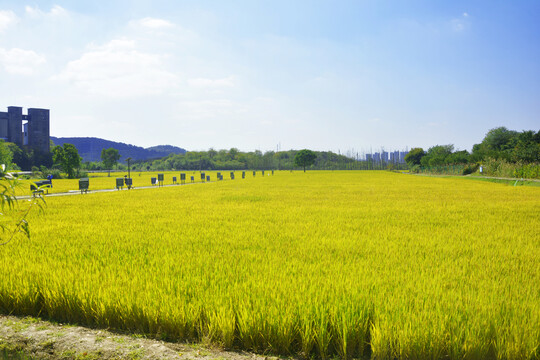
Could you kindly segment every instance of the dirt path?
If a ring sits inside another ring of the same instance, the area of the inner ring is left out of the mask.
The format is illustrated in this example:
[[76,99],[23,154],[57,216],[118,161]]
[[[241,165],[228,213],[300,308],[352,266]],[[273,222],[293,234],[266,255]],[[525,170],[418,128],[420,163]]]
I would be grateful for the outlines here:
[[138,335],[120,334],[104,330],[98,330],[64,324],[53,323],[30,317],[20,317],[0,315],[0,356],[21,351],[31,359],[75,359],[79,360],[84,359],[122,359],[139,360],[148,359],[216,360],[275,360],[279,358],[262,356],[244,352],[233,352],[198,344],[186,344],[170,343],[157,340],[147,339]]
[[[88,190],[84,195],[98,193],[112,192],[123,191],[140,190],[149,189],[156,189],[164,187],[173,187],[191,185],[212,183],[209,181],[205,182],[198,182],[178,184],[170,184],[157,186],[157,185],[150,186],[146,186],[132,187],[130,190],[126,187],[119,189],[114,188],[112,189],[102,189]],[[69,196],[80,195],[84,194],[79,190],[72,190],[68,192],[61,192],[55,193],[45,194],[45,197]],[[29,199],[33,198],[33,195],[23,195],[21,196],[16,196],[16,199],[19,200]]]
[[471,178],[478,179],[492,179],[499,180],[518,181],[523,181],[540,182],[540,179],[531,179],[517,178],[497,177],[484,176],[480,176],[464,175]]

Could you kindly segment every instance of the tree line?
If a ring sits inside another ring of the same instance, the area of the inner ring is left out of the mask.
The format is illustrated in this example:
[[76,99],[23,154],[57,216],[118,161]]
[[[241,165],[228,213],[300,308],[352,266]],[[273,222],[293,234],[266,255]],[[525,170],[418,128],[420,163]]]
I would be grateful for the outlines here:
[[[217,150],[211,148],[206,151],[191,151],[184,154],[173,154],[157,159],[141,161],[135,160],[131,161],[130,170],[141,171],[189,170],[262,170],[266,169],[287,170],[302,168],[321,170],[355,170],[400,169],[408,168],[413,171],[451,165],[464,165],[463,173],[475,172],[482,163],[488,164],[487,169],[494,174],[502,173],[502,169],[513,169],[505,172],[510,176],[522,176],[518,169],[533,169],[532,177],[536,177],[534,171],[539,166],[529,164],[540,164],[540,131],[536,132],[531,130],[519,132],[502,127],[488,131],[481,143],[473,145],[472,152],[464,150],[455,150],[453,145],[437,145],[425,150],[421,148],[413,148],[405,157],[406,164],[387,162],[375,162],[371,159],[361,160],[328,151],[313,151],[313,159],[303,165],[295,161],[297,154],[304,150],[242,152],[236,148]],[[82,172],[90,170],[126,170],[127,166],[116,148],[102,149],[101,162],[83,162],[74,145],[65,143],[61,146],[51,146],[51,152],[47,154],[38,153],[30,149],[21,148],[11,143],[0,142],[0,163],[5,164],[11,169],[33,170],[33,172],[54,173],[55,177],[62,177],[61,171],[71,178],[80,176]]]
[[495,172],[502,167],[514,168],[513,172],[508,172],[508,176],[519,175],[519,168],[536,168],[530,164],[540,164],[540,130],[536,132],[531,130],[519,132],[502,127],[498,127],[488,131],[481,143],[474,145],[470,154],[467,150],[455,151],[453,145],[438,145],[431,147],[426,151],[421,148],[412,148],[404,159],[412,171],[419,171],[423,169],[442,167],[450,165],[470,165],[463,168],[464,173],[473,173],[483,164],[489,165],[488,170],[493,167]]
[[[172,154],[160,159],[132,162],[132,170],[152,170],[156,171],[165,170],[245,170],[249,169],[260,170],[270,169],[285,170],[304,169],[295,159],[299,153],[304,155],[303,150],[271,151],[262,152],[258,150],[251,152],[242,152],[235,148],[226,150],[190,151],[184,154]],[[315,170],[362,170],[387,168],[388,164],[377,164],[372,161],[362,161],[329,151],[310,151],[316,156],[305,169]]]
[[[217,150],[212,148],[206,151],[191,151],[184,154],[171,154],[164,157],[146,161],[134,160],[129,163],[132,171],[197,170],[258,170],[273,169],[277,170],[310,169],[325,170],[354,169],[369,169],[374,168],[374,164],[362,163],[346,156],[328,151],[311,151],[307,154],[304,150],[272,151],[262,152],[258,150],[251,152],[242,152],[236,148]],[[85,171],[98,170],[127,170],[127,165],[121,157],[118,150],[113,148],[102,149],[100,162],[83,162],[75,146],[66,142],[61,146],[51,146],[51,152],[47,156],[45,161],[20,161],[20,159],[29,158],[28,150],[18,148],[16,144],[0,142],[0,161],[8,165],[10,169],[30,171],[44,174],[53,174],[55,178],[66,177],[72,178],[85,175]],[[295,162],[295,158],[299,153],[304,156]]]

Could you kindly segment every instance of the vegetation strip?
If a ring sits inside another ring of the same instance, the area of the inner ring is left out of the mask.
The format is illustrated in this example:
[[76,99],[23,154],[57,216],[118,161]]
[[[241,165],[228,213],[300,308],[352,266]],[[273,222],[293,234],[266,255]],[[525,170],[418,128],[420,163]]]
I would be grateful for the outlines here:
[[426,173],[409,173],[418,176],[434,177],[447,178],[451,178],[472,180],[490,182],[503,184],[515,186],[540,186],[540,179],[521,179],[517,178],[495,177],[484,176],[456,175],[449,175]]

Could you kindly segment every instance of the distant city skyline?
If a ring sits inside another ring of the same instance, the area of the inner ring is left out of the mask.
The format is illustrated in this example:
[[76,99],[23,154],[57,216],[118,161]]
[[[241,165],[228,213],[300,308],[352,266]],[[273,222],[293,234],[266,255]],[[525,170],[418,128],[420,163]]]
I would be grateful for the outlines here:
[[224,2],[204,0],[194,2],[122,0],[83,2],[71,0],[28,2],[0,0],[0,105],[50,109],[50,135],[60,137],[95,137],[146,147],[168,143],[191,151],[238,148],[242,151],[310,148],[322,151],[366,153],[453,144],[457,150],[470,150],[490,129],[501,126],[518,131],[540,129],[540,2],[531,0],[515,2],[471,1],[435,2],[431,1],[269,1],[236,0]]

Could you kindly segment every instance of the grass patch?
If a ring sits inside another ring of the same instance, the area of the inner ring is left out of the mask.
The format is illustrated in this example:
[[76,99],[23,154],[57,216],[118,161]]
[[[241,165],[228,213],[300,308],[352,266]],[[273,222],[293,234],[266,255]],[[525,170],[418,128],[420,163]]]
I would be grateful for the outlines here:
[[525,186],[540,187],[540,181],[522,180],[514,179],[516,180],[490,178],[478,177],[471,177],[465,176],[461,177],[456,177],[471,180],[483,181],[487,182],[507,185],[512,186]]

